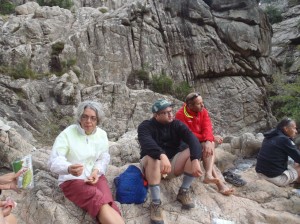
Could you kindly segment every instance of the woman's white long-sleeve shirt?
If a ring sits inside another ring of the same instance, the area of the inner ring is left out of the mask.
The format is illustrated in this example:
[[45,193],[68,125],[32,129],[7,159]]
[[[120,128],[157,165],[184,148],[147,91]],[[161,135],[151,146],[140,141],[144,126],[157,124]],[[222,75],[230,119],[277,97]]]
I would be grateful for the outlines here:
[[[96,129],[91,135],[86,135],[84,131],[79,124],[75,124],[68,127],[58,135],[55,141],[53,146],[51,155],[48,164],[50,171],[59,174],[58,183],[59,185],[64,182],[68,180],[79,179],[87,179],[90,175],[93,169],[98,169],[98,175],[100,176],[105,173],[110,160],[110,156],[108,152],[108,140],[106,132],[98,127]],[[77,177],[72,175],[68,173],[68,168],[71,164],[81,163],[84,167],[82,175]]]

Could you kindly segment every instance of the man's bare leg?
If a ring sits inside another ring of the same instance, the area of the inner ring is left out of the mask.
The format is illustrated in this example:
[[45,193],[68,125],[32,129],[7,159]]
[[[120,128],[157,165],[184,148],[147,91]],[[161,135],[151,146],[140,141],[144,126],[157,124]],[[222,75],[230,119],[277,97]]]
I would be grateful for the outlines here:
[[214,177],[219,179],[219,182],[217,183],[216,184],[217,187],[219,192],[224,195],[228,196],[234,193],[234,189],[233,188],[229,188],[223,181],[218,178],[218,175],[214,167],[214,165],[212,169],[212,174]]
[[160,184],[161,180],[161,173],[160,164],[160,160],[156,160],[152,158],[149,156],[145,156],[145,158],[143,158],[143,165],[146,179],[147,179],[149,185],[155,185]]
[[205,171],[205,176],[203,182],[209,184],[209,183],[213,183],[216,184],[220,182],[220,181],[217,176],[215,171],[214,170],[213,165],[214,167],[215,153],[214,151],[213,155],[212,155],[208,157],[202,158],[203,160],[203,164]]
[[298,183],[300,183],[300,165],[297,163],[295,163],[294,168],[297,172],[298,173],[298,177],[296,181]]
[[174,170],[174,174],[177,176],[178,176],[184,173],[184,172],[191,173],[192,168],[190,159],[190,154],[189,149],[185,149],[187,150],[182,151],[178,157],[175,164]]

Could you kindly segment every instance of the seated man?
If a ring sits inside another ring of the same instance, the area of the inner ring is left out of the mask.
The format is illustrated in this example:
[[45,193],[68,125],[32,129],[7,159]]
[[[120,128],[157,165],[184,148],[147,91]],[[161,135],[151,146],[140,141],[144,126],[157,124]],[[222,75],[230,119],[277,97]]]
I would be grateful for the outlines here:
[[234,190],[225,185],[225,183],[219,179],[216,171],[214,167],[215,155],[215,142],[219,144],[222,143],[223,139],[221,136],[214,136],[213,133],[212,124],[208,112],[204,107],[203,100],[199,93],[191,93],[187,95],[185,103],[178,111],[176,114],[176,118],[186,124],[189,128],[194,134],[202,145],[203,154],[202,155],[203,164],[205,171],[204,183],[215,183],[220,193],[228,196],[232,194]]
[[[201,146],[198,140],[188,128],[182,122],[175,120],[172,111],[172,104],[166,100],[161,99],[155,102],[152,107],[153,116],[150,120],[146,120],[141,123],[138,128],[138,138],[141,148],[141,165],[146,178],[148,182],[151,196],[150,217],[152,224],[163,224],[160,194],[160,187],[161,177],[167,173],[168,177],[183,175],[183,182],[180,188],[177,196],[177,200],[182,203],[182,208],[187,209],[193,208],[195,206],[189,195],[189,189],[195,177],[199,177],[202,173],[199,160],[201,156]],[[181,140],[185,142],[184,144]]]
[[[264,134],[265,138],[262,143],[262,145],[257,157],[256,171],[259,176],[276,185],[282,187],[294,182],[300,183],[300,165],[299,167],[300,159],[300,152],[295,144],[292,139],[296,136],[297,132],[296,125],[295,121],[289,118],[285,118],[279,122],[276,128]],[[288,155],[295,161],[295,166],[288,166]]]

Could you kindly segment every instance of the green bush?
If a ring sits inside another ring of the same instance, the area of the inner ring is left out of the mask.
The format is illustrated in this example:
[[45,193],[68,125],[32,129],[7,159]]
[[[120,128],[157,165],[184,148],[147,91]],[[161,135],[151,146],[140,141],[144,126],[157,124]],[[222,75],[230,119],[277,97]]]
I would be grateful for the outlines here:
[[155,92],[161,93],[164,94],[172,94],[173,92],[173,80],[165,74],[164,73],[160,75],[155,75],[152,77],[151,84],[151,89]]
[[55,43],[51,46],[52,50],[51,55],[59,55],[61,52],[62,54],[62,52],[64,48],[64,43],[62,42],[57,42]]
[[37,78],[37,74],[33,71],[31,70],[29,62],[27,60],[23,60],[22,62],[13,66],[0,66],[0,73],[6,74],[14,78],[15,79],[23,78],[28,79],[33,79]]
[[134,77],[145,82],[145,84],[148,84],[149,82],[149,72],[145,71],[147,70],[141,69],[139,70],[133,70],[132,73],[133,77]]
[[157,92],[163,94],[169,94],[180,100],[184,101],[187,94],[188,95],[191,91],[192,93],[192,89],[186,81],[183,81],[179,83],[174,83],[174,81],[168,76],[164,73],[163,73],[159,75],[154,75],[150,80],[150,77],[149,72],[143,69],[149,67],[146,65],[144,65],[144,68],[139,70],[133,70],[128,77],[127,84],[128,85],[133,87],[136,83],[136,79],[138,79],[144,81],[145,86],[150,88],[152,91]]
[[190,93],[191,93],[193,89],[186,81],[183,81],[179,83],[174,85],[173,96],[174,96],[178,99],[182,101],[185,101],[186,96]]
[[72,58],[67,60],[61,61],[59,56],[62,52],[64,49],[65,43],[61,42],[56,42],[50,47],[52,47],[51,58],[49,63],[50,71],[60,76],[66,72],[71,69],[71,67],[75,65],[77,63],[77,59],[76,58]]
[[108,12],[108,9],[107,8],[103,8],[103,7],[98,10],[102,13],[103,13],[103,14]]
[[269,22],[272,24],[280,22],[284,19],[283,18],[281,15],[281,11],[275,7],[273,6],[267,6],[265,10],[265,12],[267,15],[269,19]]
[[6,15],[4,14],[10,14],[14,13],[15,5],[8,0],[0,0],[0,14]]
[[293,65],[294,61],[292,58],[287,57],[285,60],[284,64],[284,68],[287,69],[288,69]]
[[299,77],[293,82],[286,82],[284,76],[280,75],[275,75],[274,77],[274,81],[269,87],[269,91],[271,94],[270,101],[271,99],[273,113],[278,120],[280,120],[284,117],[290,117],[296,120],[298,124],[300,121],[300,77]]
[[73,0],[37,0],[38,4],[41,6],[51,6],[49,7],[55,6],[59,6],[61,8],[70,9],[73,5]]

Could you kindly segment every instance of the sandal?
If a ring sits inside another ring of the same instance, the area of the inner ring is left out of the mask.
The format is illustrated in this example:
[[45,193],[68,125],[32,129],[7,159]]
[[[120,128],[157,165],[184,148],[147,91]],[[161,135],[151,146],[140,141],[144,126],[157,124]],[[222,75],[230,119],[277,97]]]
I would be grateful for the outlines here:
[[246,184],[246,180],[245,182],[244,180],[240,178],[240,175],[235,174],[229,171],[225,172],[223,174],[225,181],[232,184],[237,187],[240,187],[245,185]]
[[223,174],[223,176],[228,175],[233,175],[237,177],[237,178],[241,178],[241,175],[237,174],[232,171],[228,170],[229,171],[225,171]]

